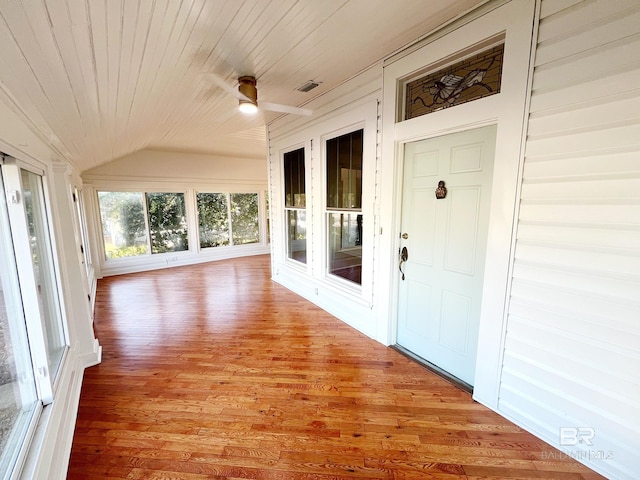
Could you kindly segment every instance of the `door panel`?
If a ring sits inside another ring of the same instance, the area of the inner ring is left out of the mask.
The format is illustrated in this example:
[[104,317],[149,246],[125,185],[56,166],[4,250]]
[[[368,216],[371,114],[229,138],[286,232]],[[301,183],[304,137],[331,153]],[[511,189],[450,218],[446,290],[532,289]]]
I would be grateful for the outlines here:
[[[408,248],[408,260],[403,266],[405,277],[399,284],[398,344],[469,384],[473,384],[483,280],[495,139],[495,125],[411,143],[405,145],[403,190],[402,233],[407,235],[400,245]],[[439,181],[444,181],[447,193],[445,198],[436,199],[435,191]]]
[[443,268],[447,271],[470,275],[474,275],[475,267],[475,259],[477,248],[477,235],[480,211],[481,189],[477,185],[473,187],[450,189],[448,193],[449,203],[447,207],[445,247]]
[[442,294],[439,336],[439,341],[441,345],[445,346],[462,355],[467,354],[469,332],[471,325],[471,310],[473,298],[454,292],[443,290]]
[[425,265],[433,266],[434,262],[434,249],[436,229],[435,216],[435,199],[432,191],[423,189],[412,192],[411,199],[410,208],[425,212],[425,217],[416,216],[412,218],[410,227],[412,240],[424,247],[420,249],[415,249],[412,252],[412,261],[415,256],[415,262]]

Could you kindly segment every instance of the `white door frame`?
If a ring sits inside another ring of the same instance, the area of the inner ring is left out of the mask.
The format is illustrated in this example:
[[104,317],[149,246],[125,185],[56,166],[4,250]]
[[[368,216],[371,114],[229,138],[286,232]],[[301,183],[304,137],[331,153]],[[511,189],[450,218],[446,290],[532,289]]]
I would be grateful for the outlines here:
[[[387,295],[388,312],[381,312],[378,324],[379,340],[389,345],[395,344],[398,318],[398,281],[397,256],[400,230],[404,147],[406,143],[493,124],[497,125],[495,158],[484,285],[478,346],[478,357],[473,398],[495,410],[497,406],[504,334],[506,327],[505,308],[510,286],[512,255],[520,185],[522,176],[523,151],[532,66],[530,62],[535,14],[539,9],[538,0],[513,0],[408,53],[389,60],[385,65],[383,79],[383,111],[381,215],[391,232],[381,238],[381,251],[391,252],[391,256],[381,260],[378,269],[382,278],[389,278]],[[409,120],[396,123],[398,98],[397,89],[401,80],[430,65],[434,65],[487,39],[505,35],[505,45],[501,93]]]

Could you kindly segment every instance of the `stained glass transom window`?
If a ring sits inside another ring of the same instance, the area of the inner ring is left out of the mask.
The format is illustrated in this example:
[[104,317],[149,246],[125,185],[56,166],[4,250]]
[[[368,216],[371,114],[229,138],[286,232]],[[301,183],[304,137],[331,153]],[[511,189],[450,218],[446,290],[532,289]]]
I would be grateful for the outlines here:
[[404,120],[424,115],[449,107],[486,97],[500,92],[502,67],[504,52],[504,43],[482,51],[437,71],[428,74],[407,83],[405,89],[405,105]]

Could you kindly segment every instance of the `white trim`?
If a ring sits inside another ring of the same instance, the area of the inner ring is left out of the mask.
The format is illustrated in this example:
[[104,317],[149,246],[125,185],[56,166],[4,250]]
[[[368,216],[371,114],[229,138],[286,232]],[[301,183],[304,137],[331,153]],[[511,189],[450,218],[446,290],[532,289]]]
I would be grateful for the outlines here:
[[[370,132],[365,132],[367,123],[363,120],[320,135],[319,139],[320,147],[320,158],[319,165],[322,179],[321,198],[321,206],[322,226],[320,236],[322,240],[322,258],[320,262],[323,274],[323,279],[328,283],[351,292],[355,295],[360,296],[367,290],[364,285],[366,268],[373,265],[373,259],[371,255],[371,262],[365,263],[365,231],[363,226],[362,241],[361,280],[360,284],[349,281],[329,272],[329,224],[328,217],[332,214],[352,214],[365,216],[365,187],[366,183],[365,172],[367,178],[373,173],[366,173],[369,168],[365,169],[367,154],[367,148]],[[362,171],[362,189],[359,209],[333,208],[327,207],[327,155],[326,146],[327,142],[341,136],[350,134],[362,129],[363,134]],[[374,231],[371,225],[367,230]],[[375,160],[373,166],[375,170]]]
[[[19,281],[19,275],[15,257],[15,248],[11,234],[11,226],[4,189],[0,194],[0,242],[6,242],[7,247],[0,255],[0,268],[2,269],[0,285],[4,299],[4,308],[7,314],[7,323],[8,331],[4,332],[5,340],[13,347],[15,372],[17,381],[13,388],[9,384],[3,393],[11,395],[10,390],[17,387],[18,393],[14,400],[21,403],[20,407],[30,404],[30,411],[18,411],[18,418],[5,441],[5,450],[0,457],[4,456],[0,465],[0,478],[17,479],[22,468],[42,409],[42,403],[38,397],[37,384],[25,320],[25,316]],[[4,159],[0,155],[0,186],[4,187],[3,177]]]
[[[312,197],[312,156],[311,139],[305,138],[305,134],[297,134],[281,140],[272,147],[276,150],[275,157],[269,156],[269,167],[275,167],[278,171],[271,176],[271,214],[272,222],[271,226],[273,251],[272,252],[272,266],[276,262],[285,264],[303,273],[311,274],[312,254],[313,239],[315,232],[312,220],[312,211],[310,205]],[[287,220],[284,213],[292,207],[286,207],[284,176],[284,154],[304,148],[305,186],[305,210],[307,217],[306,246],[306,264],[288,257],[287,242]],[[277,219],[275,224],[279,226],[277,230],[273,222],[273,218]],[[280,237],[282,242],[274,241],[274,237],[277,241]]]
[[[476,372],[474,398],[492,408],[497,409],[499,377],[505,325],[505,302],[512,256],[511,249],[514,231],[514,220],[517,207],[517,191],[520,181],[522,158],[522,144],[530,68],[531,42],[535,5],[535,0],[514,0],[387,64],[384,69],[383,134],[383,168],[387,173],[382,175],[382,215],[392,232],[382,238],[382,251],[396,252],[399,247],[400,209],[392,206],[401,206],[401,170],[403,143],[497,123],[496,149],[491,210],[478,350],[479,363]],[[396,124],[397,88],[400,80],[428,65],[466,50],[469,46],[502,34],[506,35],[501,93]],[[382,312],[378,321],[379,340],[387,344],[394,344],[397,327],[398,279],[395,254],[380,261],[379,270],[381,278],[389,278],[392,286],[387,303],[388,312]]]
[[[45,336],[42,325],[43,313],[40,308],[40,304],[36,290],[38,283],[35,275],[31,249],[24,247],[30,245],[29,232],[25,210],[20,170],[22,166],[14,159],[10,162],[6,162],[3,168],[3,175],[6,191],[18,191],[16,203],[11,202],[7,206],[11,228],[11,234],[14,245],[20,248],[14,248],[21,294],[23,299],[23,306],[36,382],[38,397],[46,404],[53,402],[53,378],[49,368]],[[55,272],[49,272],[53,278],[46,279],[53,281],[52,288],[56,296],[60,296],[60,291]],[[53,261],[53,252],[48,254],[52,269],[56,268]],[[60,299],[55,299],[58,315],[60,314]],[[47,241],[43,247],[48,250],[54,247]],[[41,194],[44,189],[43,182],[40,182]],[[40,199],[44,207],[45,198]],[[44,224],[46,229],[50,229],[50,225]],[[49,209],[50,205],[46,205],[45,211]],[[51,232],[47,230],[47,234],[51,237]],[[58,320],[63,320],[58,316]]]
[[80,363],[84,368],[88,368],[97,365],[101,363],[102,355],[102,347],[99,343],[99,339],[94,339],[92,343],[92,350],[79,356]]
[[[310,145],[310,141],[302,140],[294,144],[288,146],[279,150],[278,155],[278,162],[279,184],[281,190],[283,218],[281,235],[284,240],[281,245],[281,260],[292,267],[305,271],[309,270],[310,256],[309,247],[311,243],[309,236],[312,225],[309,215],[308,200],[312,196],[307,193],[310,185],[309,178],[310,178],[309,169],[311,164]],[[284,155],[295,151],[303,149],[304,160],[303,164],[304,168],[305,192],[305,207],[287,207],[286,202],[284,168]],[[307,226],[305,234],[305,263],[289,257],[288,211],[304,211],[307,218],[306,222]]]

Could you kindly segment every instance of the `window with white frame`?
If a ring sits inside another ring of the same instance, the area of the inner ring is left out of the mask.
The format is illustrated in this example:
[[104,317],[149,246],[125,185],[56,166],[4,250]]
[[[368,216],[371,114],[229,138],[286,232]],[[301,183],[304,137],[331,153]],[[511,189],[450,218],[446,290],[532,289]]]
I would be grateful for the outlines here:
[[54,401],[54,384],[59,374],[68,345],[60,304],[56,270],[50,233],[50,220],[46,201],[42,174],[21,166],[15,159],[5,157],[0,163],[0,240],[0,479],[10,478],[28,445],[43,406]]
[[230,215],[232,238],[233,245],[238,245],[259,243],[260,239],[259,224],[259,197],[258,193],[230,193],[231,217]]
[[98,196],[104,244],[105,258],[110,259],[188,250],[188,236],[184,193],[148,192],[99,191]]
[[307,262],[306,206],[305,177],[305,155],[304,148],[300,148],[283,154],[283,159],[286,231],[287,253],[288,258],[303,263]]
[[196,196],[199,227],[199,234],[200,248],[204,248],[226,246],[230,244],[229,227],[229,207],[228,194],[224,193],[202,193],[198,192]]
[[154,193],[145,193],[149,229],[151,250],[152,254],[174,252],[188,250],[188,240],[185,201],[185,197],[183,193]]
[[362,238],[363,226],[362,203],[363,130],[361,129],[356,131],[326,140],[325,146],[326,160],[326,211],[328,254],[327,263],[327,272],[359,285],[362,281]]
[[86,221],[86,216],[84,202],[82,192],[75,187],[73,195],[74,201],[76,208],[75,213],[79,231],[79,235],[80,245],[87,276],[89,276],[92,267],[91,250],[89,247],[89,239]]
[[107,259],[145,255],[149,253],[148,232],[144,207],[143,193],[137,192],[108,192],[98,192],[98,196],[103,236],[105,255]]
[[42,176],[24,169],[20,169],[22,189],[22,200],[28,230],[33,272],[37,288],[37,297],[43,329],[50,375],[55,378],[61,364],[63,354],[66,348],[66,341],[61,320],[61,314],[53,260],[52,246],[49,234],[49,225],[44,197]]
[[205,248],[260,243],[259,221],[259,193],[215,193],[197,192],[196,197],[198,219],[200,248]]

